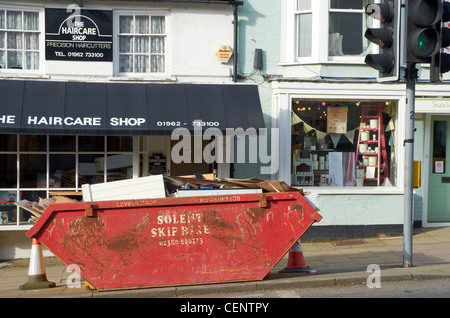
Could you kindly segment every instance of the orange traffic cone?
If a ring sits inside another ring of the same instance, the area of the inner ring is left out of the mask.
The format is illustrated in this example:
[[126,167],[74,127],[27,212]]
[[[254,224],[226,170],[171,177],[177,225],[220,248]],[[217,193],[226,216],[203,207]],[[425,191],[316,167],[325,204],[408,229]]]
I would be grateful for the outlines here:
[[44,262],[41,245],[37,239],[33,238],[32,241],[32,246],[28,276],[29,276],[28,282],[18,287],[21,290],[39,289],[55,287],[56,284],[47,280]]
[[286,268],[278,272],[282,273],[304,272],[306,273],[315,273],[315,270],[306,265],[301,247],[300,240],[298,240],[291,249],[289,253],[288,263]]

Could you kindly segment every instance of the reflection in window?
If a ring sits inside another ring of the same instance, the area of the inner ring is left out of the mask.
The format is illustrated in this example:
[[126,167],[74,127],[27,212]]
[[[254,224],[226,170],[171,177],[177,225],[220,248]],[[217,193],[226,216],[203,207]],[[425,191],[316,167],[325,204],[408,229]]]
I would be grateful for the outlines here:
[[46,151],[46,136],[42,135],[21,135],[20,138],[20,150],[23,151]]
[[0,183],[0,188],[16,188],[17,184],[17,156],[14,152],[14,154],[0,154],[0,176],[1,174]]
[[0,135],[0,151],[14,151],[14,153],[17,149],[17,136],[15,135]]
[[47,169],[46,162],[46,154],[20,154],[20,187],[25,188],[44,188],[47,186],[46,173]]
[[116,152],[131,152],[133,151],[132,147],[133,143],[133,137],[129,136],[109,136],[111,137],[107,137],[107,151]]
[[105,144],[104,137],[102,136],[80,136],[78,137],[79,141],[79,151],[82,152],[94,152],[99,151],[103,152],[105,149]]
[[75,178],[75,154],[50,154],[50,165],[49,188],[74,188],[76,183]]
[[[107,158],[107,172],[108,170],[107,179],[108,182],[113,181],[121,180],[129,178],[132,178],[132,168],[133,164],[132,159],[132,154],[121,154],[119,155],[108,155]],[[103,168],[104,171],[104,167]]]
[[80,154],[79,157],[78,172],[79,170],[79,188],[84,184],[88,184],[104,183],[104,171],[101,169],[100,164],[104,159],[104,154]]
[[61,151],[74,152],[76,148],[76,140],[75,136],[53,135],[49,137],[49,150],[52,151]]
[[[379,178],[367,175],[368,173],[387,172],[396,166],[395,145],[396,136],[395,123],[397,119],[397,107],[395,102],[374,102],[339,100],[307,100],[297,99],[292,101],[291,154],[291,185],[303,186],[377,186]],[[369,122],[375,114],[367,113],[367,116],[362,116],[364,110],[373,104],[379,104],[382,127],[377,124],[376,128],[369,128]],[[381,180],[386,185],[395,185],[395,173],[391,173]],[[368,158],[381,158],[384,152],[387,163],[383,164]],[[366,150],[360,151],[359,143],[368,146]],[[377,134],[384,129],[384,141]],[[385,148],[381,149],[383,142]]]

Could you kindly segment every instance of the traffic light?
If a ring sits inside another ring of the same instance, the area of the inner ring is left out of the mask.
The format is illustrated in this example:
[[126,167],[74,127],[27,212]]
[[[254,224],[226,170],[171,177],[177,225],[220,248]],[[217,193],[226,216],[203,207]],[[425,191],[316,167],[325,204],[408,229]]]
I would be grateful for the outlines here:
[[442,3],[442,12],[441,19],[437,23],[436,29],[440,34],[440,52],[434,55],[431,60],[430,71],[430,82],[434,82],[442,80],[442,74],[450,71],[450,54],[444,51],[450,46],[450,30],[446,24],[450,21],[450,2],[444,1]]
[[399,64],[398,60],[399,54],[399,28],[400,6],[399,0],[381,0],[380,3],[374,4],[370,4],[366,6],[366,14],[372,18],[380,21],[380,28],[368,28],[366,31],[364,36],[371,42],[379,46],[379,52],[376,54],[367,54],[364,62],[371,67],[379,71],[378,74],[377,81],[381,82],[386,81],[393,81],[398,80],[399,72]]
[[405,61],[408,63],[431,63],[431,58],[437,54],[441,47],[439,28],[440,22],[442,18],[443,10],[442,0],[408,0],[406,3],[406,52]]

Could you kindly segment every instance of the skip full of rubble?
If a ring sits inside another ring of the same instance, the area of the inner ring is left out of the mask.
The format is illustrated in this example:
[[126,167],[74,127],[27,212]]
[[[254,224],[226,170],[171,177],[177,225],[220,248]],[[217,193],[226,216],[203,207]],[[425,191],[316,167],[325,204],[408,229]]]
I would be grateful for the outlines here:
[[82,186],[82,191],[60,191],[50,192],[50,198],[41,198],[37,201],[22,200],[14,203],[18,206],[32,213],[31,222],[36,223],[37,221],[51,204],[75,202],[86,202],[112,200],[155,198],[185,196],[187,191],[191,191],[189,195],[208,195],[217,193],[226,194],[228,190],[242,191],[252,189],[259,193],[268,192],[283,192],[294,191],[304,193],[301,189],[291,187],[284,182],[273,180],[263,180],[258,178],[240,179],[227,178],[221,179],[216,179],[214,175],[203,175],[172,177],[158,175],[91,185],[87,184]]

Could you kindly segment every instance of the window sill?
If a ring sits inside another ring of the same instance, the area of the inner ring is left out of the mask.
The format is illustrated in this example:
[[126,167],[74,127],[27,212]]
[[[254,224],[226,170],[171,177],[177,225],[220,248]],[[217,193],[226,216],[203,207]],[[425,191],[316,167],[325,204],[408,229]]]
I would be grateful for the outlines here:
[[47,75],[38,74],[34,74],[26,73],[21,74],[15,73],[1,72],[0,74],[0,78],[4,78],[23,79],[48,79],[51,77]]
[[308,187],[294,186],[295,188],[302,189],[305,194],[308,193],[334,195],[332,194],[345,195],[349,194],[364,195],[383,195],[387,194],[392,195],[399,195],[399,194],[403,195],[404,193],[403,189],[398,186],[394,187],[395,186],[389,187],[368,187],[370,186],[364,187],[326,187],[328,186],[320,187],[314,186]]
[[334,64],[346,64],[361,65],[365,65],[364,61],[362,57],[329,57],[329,59],[327,60],[301,60],[290,62],[281,62],[277,64],[280,66],[291,66],[308,65],[312,65],[317,64],[315,65]]
[[0,227],[0,231],[27,231],[32,228],[33,225],[1,225]]
[[164,76],[160,77],[134,77],[130,76],[126,77],[127,76],[119,77],[121,76],[116,76],[114,77],[109,77],[110,82],[111,81],[118,81],[118,82],[122,81],[129,82],[147,82],[151,81],[160,82],[176,82],[177,79],[174,77],[168,77]]

